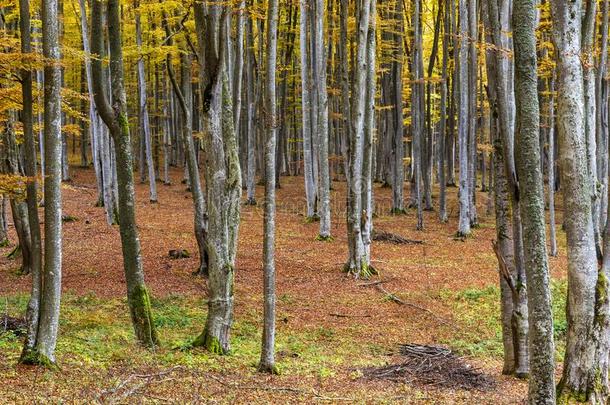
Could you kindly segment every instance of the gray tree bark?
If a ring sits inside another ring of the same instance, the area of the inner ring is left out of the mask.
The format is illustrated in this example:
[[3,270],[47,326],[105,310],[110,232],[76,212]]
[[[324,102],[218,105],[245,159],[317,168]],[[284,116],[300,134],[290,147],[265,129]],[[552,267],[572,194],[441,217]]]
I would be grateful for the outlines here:
[[568,2],[552,0],[550,4],[554,27],[554,42],[558,51],[557,120],[561,182],[564,199],[564,227],[566,232],[568,255],[568,292],[567,313],[568,327],[566,348],[562,378],[557,389],[558,402],[585,401],[592,403],[606,403],[608,399],[608,295],[608,279],[604,268],[598,270],[592,211],[592,204],[587,155],[587,145],[583,67],[581,63],[582,0]]
[[304,169],[305,189],[307,205],[307,219],[312,220],[317,219],[317,199],[316,180],[314,166],[314,160],[316,157],[313,152],[314,146],[314,142],[312,122],[312,98],[311,94],[312,82],[310,75],[310,65],[309,61],[310,55],[308,44],[308,31],[307,27],[309,22],[310,5],[307,0],[300,0],[300,50],[301,56],[302,120],[303,155]]
[[325,241],[332,240],[331,233],[330,185],[329,154],[329,115],[327,81],[327,56],[325,44],[324,15],[324,0],[315,0],[315,7],[314,15],[315,25],[315,36],[314,43],[316,48],[315,73],[314,78],[317,101],[317,126],[316,130],[319,148],[318,150],[319,172],[319,198],[318,215],[320,218],[320,226],[318,239]]
[[226,354],[230,349],[230,331],[233,320],[233,312],[235,259],[240,216],[241,173],[233,121],[232,102],[229,97],[226,71],[225,48],[227,44],[227,22],[230,14],[228,6],[197,3],[195,7],[195,20],[198,40],[199,60],[201,64],[199,75],[200,89],[202,97],[202,116],[204,125],[203,148],[205,163],[205,179],[207,196],[208,230],[206,242],[209,255],[208,306],[208,313],[203,333],[193,341],[193,346],[203,346],[213,353]]
[[[27,332],[23,350],[24,358],[35,346],[38,326],[42,283],[42,254],[40,225],[38,209],[37,152],[33,124],[33,92],[32,88],[33,80],[32,70],[23,69],[21,73],[22,79],[22,94],[23,102],[22,119],[25,142],[25,173],[28,178],[26,185],[28,216],[30,235],[30,271],[32,275],[32,283],[26,315],[27,325]],[[24,55],[32,52],[31,40],[30,7],[29,0],[20,0],[19,5],[20,18],[21,50]]]
[[258,368],[260,371],[274,374],[278,373],[275,363],[275,317],[276,305],[275,282],[275,201],[276,140],[277,134],[276,81],[278,21],[278,0],[270,0],[267,13],[266,64],[265,109],[268,115],[266,119],[265,166],[265,191],[263,256],[264,288],[264,319],[261,356]]
[[515,142],[517,170],[520,184],[519,202],[522,216],[523,230],[524,262],[526,271],[529,319],[530,372],[528,400],[530,404],[555,404],[554,358],[555,350],[553,336],[554,334],[550,290],[550,279],[546,243],[546,225],[544,207],[544,194],[540,152],[540,120],[538,94],[536,39],[536,0],[514,0],[513,9],[513,39],[515,50],[515,96],[517,112],[516,117],[516,135]]
[[348,150],[349,164],[347,176],[348,197],[347,201],[348,259],[345,270],[356,277],[369,277],[371,273],[370,263],[367,257],[362,227],[363,219],[363,208],[362,194],[364,187],[363,168],[365,133],[365,122],[367,106],[367,90],[366,81],[368,74],[368,38],[372,4],[376,0],[363,0],[358,8],[357,29],[357,43],[356,58],[354,66],[354,80],[352,90],[353,105],[350,135]]
[[469,89],[468,61],[469,51],[469,12],[466,0],[459,0],[459,36],[458,41],[459,51],[458,78],[459,96],[458,117],[458,141],[459,163],[459,221],[457,234],[463,238],[471,234],[470,207],[470,190],[469,169],[468,141],[469,135],[469,93],[471,89]]
[[[127,113],[126,96],[123,78],[123,59],[122,55],[120,21],[118,0],[108,0],[107,8],[110,56],[110,69],[112,100],[112,106],[107,100],[101,60],[97,58],[93,60],[92,69],[96,106],[100,115],[106,124],[115,143],[117,185],[118,189],[119,214],[121,241],[128,300],[132,322],[138,341],[145,346],[153,347],[159,344],[152,317],[149,294],[144,281],[144,273],[142,265],[140,243],[135,218],[135,206],[132,150]],[[102,24],[102,0],[93,0],[92,13],[92,52],[99,55],[104,47]]]
[[61,110],[61,70],[58,63],[60,58],[58,13],[58,0],[49,0],[42,3],[43,54],[47,61],[44,70],[44,101],[45,177],[44,198],[45,202],[44,219],[44,269],[42,275],[40,310],[35,344],[32,350],[25,349],[20,361],[26,364],[39,364],[52,367],[56,362],[55,353],[59,324],[62,266],[62,210],[61,205],[62,155]]
[[[143,55],[139,56],[137,64],[137,76],[139,100],[138,106],[139,108],[138,114],[140,125],[140,133],[144,140],[146,160],[146,165],[148,169],[149,189],[150,193],[149,200],[153,203],[157,202],[156,176],[153,157],[150,122],[147,101],[147,89],[145,72]],[[136,43],[138,49],[138,53],[142,54],[142,32],[140,20],[140,13],[137,9],[139,6],[139,1],[135,0],[134,5],[135,11],[135,21]],[[139,163],[143,165],[144,161]]]

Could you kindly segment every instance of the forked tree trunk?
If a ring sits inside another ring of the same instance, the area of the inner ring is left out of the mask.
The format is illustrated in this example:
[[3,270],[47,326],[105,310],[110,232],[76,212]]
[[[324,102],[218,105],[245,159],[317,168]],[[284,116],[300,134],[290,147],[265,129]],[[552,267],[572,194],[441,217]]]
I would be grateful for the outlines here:
[[[512,345],[505,344],[505,361],[504,372],[522,378],[529,374],[529,349],[527,344],[529,331],[528,316],[528,307],[525,270],[524,272],[520,213],[516,190],[513,153],[512,148],[512,136],[510,132],[510,109],[508,100],[510,96],[506,87],[507,79],[507,71],[504,53],[489,48],[487,55],[487,67],[489,91],[494,119],[493,123],[497,130],[497,136],[495,140],[494,164],[496,175],[496,215],[499,251],[502,257],[498,257],[500,261],[504,260],[508,270],[503,278],[507,285],[500,284],[503,289],[503,310],[512,310],[511,314],[503,312],[503,319],[510,319]],[[488,40],[499,49],[502,42],[501,32],[501,20],[498,0],[487,0],[483,9],[489,28]],[[511,305],[504,301],[509,297],[506,287],[510,287]],[[510,338],[504,329],[504,341]],[[512,281],[507,281],[507,276],[511,276]],[[513,252],[507,252],[510,247]],[[503,200],[508,197],[508,201]]]

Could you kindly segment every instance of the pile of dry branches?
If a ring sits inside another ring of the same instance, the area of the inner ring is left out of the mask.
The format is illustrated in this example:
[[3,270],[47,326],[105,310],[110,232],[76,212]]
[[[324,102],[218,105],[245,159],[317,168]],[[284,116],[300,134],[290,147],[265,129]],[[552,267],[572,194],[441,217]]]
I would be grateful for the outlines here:
[[463,359],[455,355],[451,350],[440,347],[421,345],[405,344],[400,347],[401,361],[399,363],[381,367],[372,367],[363,370],[364,378],[371,379],[380,379],[398,382],[403,382],[423,386],[434,386],[443,388],[473,390],[487,390],[495,387],[495,381],[477,369],[465,363]]

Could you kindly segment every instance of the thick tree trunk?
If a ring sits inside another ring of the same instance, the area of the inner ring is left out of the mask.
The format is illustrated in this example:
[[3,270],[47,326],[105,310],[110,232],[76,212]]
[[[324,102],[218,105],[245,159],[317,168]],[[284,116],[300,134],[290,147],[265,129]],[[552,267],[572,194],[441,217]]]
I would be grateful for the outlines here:
[[558,387],[558,402],[585,401],[592,403],[606,403],[608,399],[608,279],[604,268],[600,271],[598,267],[592,214],[589,171],[587,160],[587,138],[585,127],[583,68],[581,63],[582,1],[578,0],[570,2],[551,0],[551,10],[555,28],[554,39],[558,54],[558,98],[557,120],[561,182],[564,198],[565,226],[568,254],[568,297],[567,308],[568,330],[563,375]]
[[207,249],[209,254],[208,311],[205,327],[201,335],[194,340],[193,346],[202,346],[215,353],[226,354],[230,349],[230,331],[233,320],[233,313],[235,260],[240,214],[241,172],[233,121],[232,102],[229,97],[224,54],[227,43],[228,28],[227,21],[230,14],[226,6],[210,5],[198,3],[195,6],[195,19],[199,48],[199,60],[202,65],[200,71],[200,89],[202,96],[202,109],[204,126],[203,147],[205,162],[205,180],[207,191],[208,234],[206,239]]

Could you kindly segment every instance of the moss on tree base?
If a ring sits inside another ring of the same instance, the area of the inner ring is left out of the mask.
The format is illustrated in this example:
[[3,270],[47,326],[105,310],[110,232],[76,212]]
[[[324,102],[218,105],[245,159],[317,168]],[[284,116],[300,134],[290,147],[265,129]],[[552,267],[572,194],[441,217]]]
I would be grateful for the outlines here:
[[136,336],[139,342],[144,346],[149,348],[153,348],[159,345],[158,336],[154,324],[152,316],[150,298],[147,290],[144,285],[139,285],[129,293],[129,307]]
[[192,347],[200,347],[204,348],[210,352],[215,354],[222,355],[227,355],[229,351],[224,349],[220,341],[217,337],[208,334],[207,329],[192,342]]
[[59,370],[58,366],[55,362],[50,360],[47,356],[41,353],[35,349],[24,349],[19,359],[19,363],[23,365],[38,366],[43,367],[50,370],[55,371]]
[[353,275],[358,278],[363,279],[368,279],[372,276],[380,274],[374,267],[363,262],[359,270],[355,267],[348,263],[344,265],[343,271],[349,275]]
[[260,363],[258,366],[257,370],[262,373],[265,373],[273,375],[280,375],[278,367],[274,364],[273,365]]
[[312,215],[314,216],[310,216],[306,217],[305,222],[307,224],[318,222],[319,222],[320,218],[317,214]]
[[319,235],[316,237],[316,241],[327,242],[333,242],[334,240],[334,238],[330,235],[327,236]]

